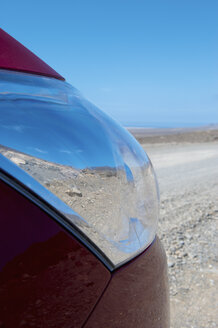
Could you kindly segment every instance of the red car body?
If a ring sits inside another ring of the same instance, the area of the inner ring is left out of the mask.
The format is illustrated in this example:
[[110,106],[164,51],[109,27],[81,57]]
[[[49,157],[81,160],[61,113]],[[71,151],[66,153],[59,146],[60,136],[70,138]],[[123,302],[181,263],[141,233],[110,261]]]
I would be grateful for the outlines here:
[[[0,327],[59,327],[63,328],[72,327],[101,328],[130,327],[169,328],[169,304],[167,266],[165,252],[157,236],[145,250],[128,262],[113,270],[108,269],[102,261],[65,225],[63,220],[56,220],[56,210],[20,181],[14,177],[4,168],[0,168],[0,285]],[[0,35],[1,52],[0,57],[0,68],[3,69],[47,76],[63,81],[62,77],[7,34],[1,30]]]

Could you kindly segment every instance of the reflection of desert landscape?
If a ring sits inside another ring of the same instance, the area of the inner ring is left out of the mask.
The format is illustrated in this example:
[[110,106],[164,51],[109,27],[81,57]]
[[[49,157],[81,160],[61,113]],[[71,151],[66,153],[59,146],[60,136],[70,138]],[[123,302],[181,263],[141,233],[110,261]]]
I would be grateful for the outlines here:
[[218,318],[217,313],[218,296],[217,292],[218,284],[217,258],[218,242],[217,230],[218,214],[218,126],[209,128],[160,130],[131,129],[131,131],[141,143],[151,159],[158,177],[160,188],[161,204],[158,234],[164,245],[167,254],[170,283],[171,315],[171,328],[192,327],[196,328],[205,327],[209,328],[217,327]]
[[[158,208],[158,204],[152,200],[156,198],[155,183],[150,171],[150,168],[146,166],[145,169],[138,167],[131,168],[135,179],[134,181],[129,181],[125,170],[121,168],[104,167],[77,169],[70,166],[58,164],[41,159],[1,146],[0,151],[2,154],[28,173],[50,191],[58,197],[85,220],[80,220],[75,217],[69,217],[75,221],[77,226],[86,233],[91,240],[95,242],[114,263],[117,263],[124,260],[127,256],[122,251],[122,246],[128,247],[133,247],[129,254],[134,253],[134,248],[138,249],[141,245],[140,235],[135,234],[135,230],[140,229],[145,215],[147,224],[146,229],[150,229],[149,224],[154,228],[152,224],[153,218],[157,216]],[[108,243],[103,237],[107,235]],[[147,181],[145,189],[143,181]],[[134,218],[138,218],[138,225]],[[118,242],[118,247],[114,244]],[[129,219],[133,218],[133,222]],[[110,222],[109,226],[106,222]]]

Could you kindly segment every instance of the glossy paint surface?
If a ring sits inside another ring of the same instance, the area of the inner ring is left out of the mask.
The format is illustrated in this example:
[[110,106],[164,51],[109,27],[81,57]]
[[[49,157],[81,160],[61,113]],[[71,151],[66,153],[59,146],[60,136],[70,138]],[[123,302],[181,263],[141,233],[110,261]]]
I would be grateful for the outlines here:
[[0,29],[0,68],[5,69],[19,71],[47,76],[62,80],[64,80],[64,78],[38,57],[16,40],[7,33],[4,30]]
[[0,180],[0,307],[0,327],[63,327],[81,327],[83,323],[92,310],[110,280],[110,273],[90,252],[55,222],[52,218],[23,196]]
[[113,273],[111,281],[101,299],[84,327],[87,328],[100,328],[104,327],[111,328],[126,328],[130,327],[141,328],[170,328],[169,317],[169,305],[168,282],[166,256],[163,248],[158,238],[154,242],[146,251],[131,262]]

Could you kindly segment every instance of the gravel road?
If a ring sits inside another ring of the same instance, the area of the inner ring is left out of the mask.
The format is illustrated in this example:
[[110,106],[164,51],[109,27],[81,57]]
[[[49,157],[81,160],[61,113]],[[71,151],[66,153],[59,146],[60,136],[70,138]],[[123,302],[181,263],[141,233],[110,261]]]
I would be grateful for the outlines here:
[[217,254],[218,245],[217,231],[218,209],[218,143],[216,141],[201,143],[176,143],[142,144],[152,161],[159,181],[161,200],[161,207],[159,229],[159,235],[165,247],[168,257],[171,303],[171,328],[209,328],[218,326],[218,318],[217,314],[218,302],[217,286],[218,288]]

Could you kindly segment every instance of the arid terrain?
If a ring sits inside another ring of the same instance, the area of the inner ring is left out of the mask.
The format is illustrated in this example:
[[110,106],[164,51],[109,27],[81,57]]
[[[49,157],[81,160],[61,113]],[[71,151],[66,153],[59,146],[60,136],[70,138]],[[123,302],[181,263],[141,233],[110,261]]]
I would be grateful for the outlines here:
[[171,305],[171,328],[210,328],[218,326],[218,292],[217,250],[218,246],[217,226],[218,214],[218,129],[214,128],[175,130],[152,130],[134,129],[130,130],[139,140],[151,159],[157,174],[160,188],[161,204],[159,227],[159,235],[165,247],[168,259]]

